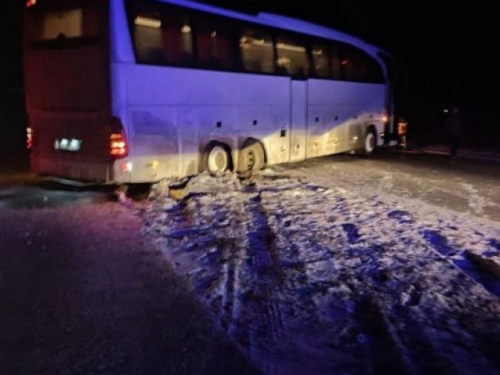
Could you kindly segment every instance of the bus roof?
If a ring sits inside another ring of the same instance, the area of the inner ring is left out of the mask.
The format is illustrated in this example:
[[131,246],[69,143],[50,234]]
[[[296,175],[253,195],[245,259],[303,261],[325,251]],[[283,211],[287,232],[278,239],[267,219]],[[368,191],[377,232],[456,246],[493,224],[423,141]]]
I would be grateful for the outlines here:
[[290,31],[313,36],[334,40],[351,44],[364,50],[374,55],[380,52],[388,53],[376,46],[367,43],[363,40],[352,35],[333,29],[290,17],[268,13],[260,13],[254,16],[239,12],[226,9],[189,0],[156,0],[159,2],[182,6],[190,9],[203,11],[211,13],[261,25]]

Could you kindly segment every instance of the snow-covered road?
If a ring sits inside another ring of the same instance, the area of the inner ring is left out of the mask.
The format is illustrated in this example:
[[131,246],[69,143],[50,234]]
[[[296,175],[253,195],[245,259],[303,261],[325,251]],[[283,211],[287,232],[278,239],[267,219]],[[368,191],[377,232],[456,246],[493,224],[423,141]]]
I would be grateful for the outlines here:
[[[482,212],[470,205],[454,207],[449,201],[438,204],[427,199],[425,193],[415,197],[401,180],[397,188],[388,182],[405,177],[400,171],[381,173],[380,169],[350,168],[351,173],[326,158],[305,163],[269,169],[249,181],[241,182],[231,174],[218,178],[202,175],[190,180],[177,202],[170,198],[168,189],[158,190],[157,195],[146,210],[144,231],[156,241],[179,274],[186,275],[193,289],[207,305],[230,336],[262,371],[269,374],[464,373],[500,373],[500,226],[484,208],[496,204],[488,183],[476,189],[474,181],[465,179],[470,196],[485,197]],[[446,180],[435,178],[437,185]]]

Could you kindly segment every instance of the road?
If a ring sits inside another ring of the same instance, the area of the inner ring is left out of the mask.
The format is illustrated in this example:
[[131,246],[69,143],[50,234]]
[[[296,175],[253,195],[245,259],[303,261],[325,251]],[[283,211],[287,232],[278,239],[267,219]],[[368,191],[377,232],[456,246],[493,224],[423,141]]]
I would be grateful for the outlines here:
[[242,347],[248,358],[266,374],[347,374],[410,373],[499,374],[500,366],[497,354],[500,350],[500,229],[495,210],[498,205],[498,166],[426,156],[388,153],[365,159],[340,155],[270,168],[242,182],[230,174],[216,178],[204,174],[190,180],[183,191],[174,193],[182,202],[173,201],[167,193],[149,204],[145,216],[145,232],[161,249],[179,274],[186,275],[194,291],[220,321],[230,337]]
[[[384,153],[368,159],[339,155],[274,168],[266,180],[243,188],[243,194],[210,198],[196,197],[186,202],[188,211],[173,211],[165,217],[165,207],[158,203],[162,216],[149,215],[150,203],[139,204],[140,211],[109,200],[106,190],[65,190],[17,175],[0,179],[0,294],[0,374],[138,374],[240,374],[256,372],[253,365],[266,373],[309,372],[303,363],[313,363],[316,373],[326,370],[361,372],[388,369],[393,362],[398,372],[409,369],[414,373],[458,368],[447,363],[457,353],[441,353],[435,348],[445,344],[456,350],[454,340],[468,340],[464,347],[472,355],[464,355],[463,369],[500,370],[494,354],[500,343],[483,331],[481,321],[498,327],[496,283],[461,281],[456,265],[442,264],[440,236],[446,228],[424,233],[424,244],[405,256],[412,243],[388,245],[389,241],[366,233],[384,231],[388,225],[403,238],[419,237],[421,231],[409,222],[421,224],[422,206],[440,213],[462,215],[458,225],[466,225],[468,220],[500,229],[500,166],[435,156]],[[434,337],[429,332],[438,328],[444,313],[456,318],[470,330],[452,330]],[[395,257],[405,260],[419,276],[411,282],[398,273],[403,269],[393,267]],[[316,246],[330,249],[333,259],[312,260]],[[205,238],[204,229],[197,232],[193,227],[212,224],[221,225],[213,230],[212,238]],[[159,236],[147,227],[152,223],[154,228],[166,228],[172,237]],[[438,302],[442,304],[433,318],[423,313]],[[214,239],[220,246],[220,254],[206,251]],[[186,246],[203,241],[202,245],[185,256]],[[425,332],[416,338],[415,328],[404,331],[411,324]],[[392,319],[401,319],[402,327],[391,326]],[[244,262],[246,258],[256,262],[257,270]],[[414,310],[407,314],[397,310],[410,306]],[[213,271],[216,276],[198,271],[204,267]],[[414,339],[423,352],[405,341]],[[333,286],[339,277],[350,282]],[[431,296],[424,295],[425,288],[434,288]],[[477,348],[489,341],[490,350]],[[333,351],[318,355],[323,346]],[[358,366],[356,356],[369,365]],[[367,242],[374,255],[366,255]],[[385,304],[392,298],[403,303]],[[400,281],[379,284],[388,278]],[[423,365],[426,358],[436,365]],[[146,236],[140,233],[146,221]],[[391,220],[379,219],[389,213]],[[338,321],[346,326],[337,330]],[[328,358],[324,363],[311,361]],[[430,345],[429,336],[437,341]],[[175,201],[166,205],[175,208]],[[464,287],[472,297],[465,296]]]
[[474,160],[452,159],[443,155],[435,155],[383,152],[368,158],[358,158],[345,155],[339,155],[309,160],[305,162],[278,168],[285,173],[302,176],[328,186],[334,186],[353,189],[367,196],[380,195],[402,202],[416,201],[500,222],[500,164]]
[[[141,221],[136,212],[109,200],[106,192],[61,190],[30,180],[28,185],[4,187],[0,192],[0,375],[65,374],[191,374],[256,373],[211,320],[181,279],[175,276],[162,255],[140,236]],[[16,176],[17,183],[24,180]]]

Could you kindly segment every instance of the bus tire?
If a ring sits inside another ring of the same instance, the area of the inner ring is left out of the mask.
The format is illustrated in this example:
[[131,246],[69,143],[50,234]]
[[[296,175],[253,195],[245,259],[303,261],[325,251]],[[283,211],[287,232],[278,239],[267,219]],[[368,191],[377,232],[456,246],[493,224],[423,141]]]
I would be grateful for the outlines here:
[[368,156],[372,155],[376,147],[377,143],[377,139],[375,131],[372,129],[368,129],[363,140],[363,144],[362,147],[360,154],[364,156]]
[[222,143],[216,142],[211,142],[206,149],[203,155],[202,163],[204,171],[208,171],[212,175],[216,176],[221,175],[228,170],[230,170],[232,165],[231,155],[229,147]]
[[263,147],[261,143],[253,139],[248,139],[243,145],[239,153],[238,162],[238,172],[246,172],[262,170],[266,164],[265,156],[265,152]]

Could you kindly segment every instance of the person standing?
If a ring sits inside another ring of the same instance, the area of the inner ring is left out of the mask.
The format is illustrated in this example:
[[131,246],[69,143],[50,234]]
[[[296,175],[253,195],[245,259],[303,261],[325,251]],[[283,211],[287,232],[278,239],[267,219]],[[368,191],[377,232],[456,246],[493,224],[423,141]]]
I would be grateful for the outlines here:
[[444,128],[444,132],[447,137],[449,144],[450,152],[450,156],[454,158],[456,157],[465,129],[465,125],[458,106],[454,106],[451,110],[445,122]]

